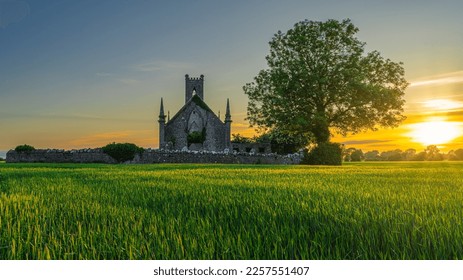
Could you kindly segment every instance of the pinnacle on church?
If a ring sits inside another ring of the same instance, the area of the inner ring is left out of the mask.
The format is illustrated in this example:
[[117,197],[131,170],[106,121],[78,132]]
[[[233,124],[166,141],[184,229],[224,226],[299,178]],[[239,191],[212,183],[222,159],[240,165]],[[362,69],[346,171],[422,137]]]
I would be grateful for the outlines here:
[[225,120],[227,122],[231,122],[231,118],[230,109],[229,100],[227,97],[227,103],[226,107]]
[[164,113],[163,98],[161,98],[160,108],[159,121],[165,121],[165,117],[166,117]]

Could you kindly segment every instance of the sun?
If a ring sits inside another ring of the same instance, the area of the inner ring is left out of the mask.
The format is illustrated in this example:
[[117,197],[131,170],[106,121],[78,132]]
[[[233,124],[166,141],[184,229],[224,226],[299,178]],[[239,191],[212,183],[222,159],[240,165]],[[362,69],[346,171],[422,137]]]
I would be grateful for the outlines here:
[[456,122],[452,122],[446,121],[443,119],[439,118],[424,122],[418,123],[410,125],[411,131],[410,136],[414,142],[418,142],[424,145],[434,145],[445,144],[450,142],[462,134],[460,127],[460,123]]

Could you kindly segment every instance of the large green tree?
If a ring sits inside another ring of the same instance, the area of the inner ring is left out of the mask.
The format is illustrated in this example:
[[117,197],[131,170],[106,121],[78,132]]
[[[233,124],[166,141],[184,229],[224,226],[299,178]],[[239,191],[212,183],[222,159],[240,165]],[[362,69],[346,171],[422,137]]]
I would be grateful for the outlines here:
[[356,36],[358,30],[349,19],[341,21],[331,20],[323,22],[305,20],[297,23],[285,33],[278,31],[270,42],[270,54],[266,57],[268,68],[260,71],[251,83],[246,84],[243,88],[249,98],[247,118],[252,126],[268,130],[277,129],[289,135],[305,135],[309,141],[321,143],[329,142],[332,131],[344,135],[369,130],[376,130],[380,127],[396,127],[403,119],[404,91],[408,84],[404,77],[404,70],[402,64],[383,58],[377,50],[365,54],[365,43],[358,40]]

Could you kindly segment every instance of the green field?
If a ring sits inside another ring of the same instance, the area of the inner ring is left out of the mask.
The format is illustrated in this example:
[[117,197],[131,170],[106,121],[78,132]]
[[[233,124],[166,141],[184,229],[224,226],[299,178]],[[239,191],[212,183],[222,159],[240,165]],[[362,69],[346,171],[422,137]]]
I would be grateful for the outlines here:
[[463,162],[398,163],[363,163],[332,167],[245,165],[143,165],[52,164],[0,164],[0,259],[463,259]]

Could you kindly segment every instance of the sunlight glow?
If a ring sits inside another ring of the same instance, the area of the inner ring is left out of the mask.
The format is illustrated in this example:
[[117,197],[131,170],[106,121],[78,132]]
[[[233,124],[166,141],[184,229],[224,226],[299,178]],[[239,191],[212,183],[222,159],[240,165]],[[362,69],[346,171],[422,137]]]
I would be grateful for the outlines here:
[[410,136],[414,142],[418,142],[424,145],[432,145],[445,144],[450,142],[462,134],[461,128],[461,123],[457,122],[452,122],[446,121],[442,118],[433,118],[426,122],[423,122],[410,125],[411,131]]
[[459,83],[463,82],[463,71],[458,71],[456,72],[445,73],[443,74],[424,78],[414,81],[411,82],[410,87],[431,86],[439,86],[451,84]]
[[463,103],[461,102],[455,101],[448,99],[432,99],[434,100],[429,100],[421,103],[427,108],[430,108],[438,110],[449,110],[461,108],[463,107]]

